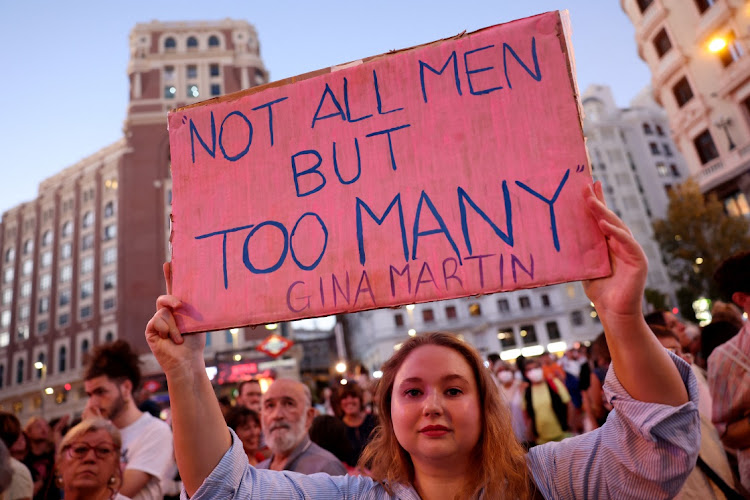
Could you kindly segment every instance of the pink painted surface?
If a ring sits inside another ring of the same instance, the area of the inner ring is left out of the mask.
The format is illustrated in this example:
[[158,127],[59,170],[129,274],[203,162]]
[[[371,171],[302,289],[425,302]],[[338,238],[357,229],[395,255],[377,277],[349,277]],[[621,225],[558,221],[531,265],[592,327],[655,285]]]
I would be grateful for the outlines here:
[[[169,118],[173,183],[173,292],[187,305],[177,318],[182,331],[212,330],[524,288],[608,275],[610,270],[605,241],[585,209],[581,192],[591,179],[559,15],[555,12],[492,27],[464,36],[358,62],[317,75],[173,112]],[[294,160],[299,174],[316,164],[315,150],[322,160],[316,172],[294,176]],[[380,219],[393,201],[393,208],[380,226],[362,204]],[[475,207],[496,225],[498,234]],[[332,158],[335,143],[338,175]],[[359,170],[355,142],[362,162]],[[361,222],[358,233],[358,202]]]

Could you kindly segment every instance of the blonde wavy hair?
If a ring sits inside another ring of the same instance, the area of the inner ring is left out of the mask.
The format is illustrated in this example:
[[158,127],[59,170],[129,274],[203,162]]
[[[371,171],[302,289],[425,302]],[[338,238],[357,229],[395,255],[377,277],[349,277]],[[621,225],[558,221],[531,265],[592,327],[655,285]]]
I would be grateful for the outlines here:
[[374,432],[374,437],[365,449],[359,461],[359,467],[370,469],[371,478],[382,483],[389,493],[393,494],[391,486],[396,483],[411,484],[415,477],[414,466],[409,454],[399,443],[394,432],[391,410],[392,392],[396,375],[404,361],[413,350],[426,345],[435,345],[452,349],[464,358],[472,370],[478,390],[482,412],[481,432],[471,456],[470,472],[465,482],[465,486],[455,499],[477,498],[481,493],[486,498],[497,498],[528,499],[531,495],[531,481],[526,462],[526,452],[513,433],[509,408],[501,399],[497,388],[477,351],[466,343],[447,333],[433,333],[409,339],[382,367],[383,374],[377,385],[375,397],[379,412],[380,424]]

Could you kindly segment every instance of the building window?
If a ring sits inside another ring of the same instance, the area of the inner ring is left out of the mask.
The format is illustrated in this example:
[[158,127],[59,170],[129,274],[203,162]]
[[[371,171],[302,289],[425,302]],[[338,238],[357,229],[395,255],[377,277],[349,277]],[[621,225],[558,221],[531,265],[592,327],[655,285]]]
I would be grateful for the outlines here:
[[404,318],[402,314],[401,313],[397,313],[395,314],[394,315],[394,320],[396,327],[400,327],[404,325]]
[[41,275],[39,284],[40,290],[46,290],[50,288],[51,284],[51,274],[48,273]]
[[643,122],[642,127],[644,134],[650,135],[653,133],[651,127],[648,123],[644,123]]
[[67,351],[66,346],[60,346],[58,350],[58,373],[62,373],[66,371]]
[[500,341],[503,348],[515,347],[516,343],[515,337],[512,330],[506,330],[500,329],[497,336]]
[[542,296],[541,294],[541,299],[543,307],[547,308],[550,307],[551,304],[549,296],[547,294],[543,294]]
[[70,243],[65,243],[61,245],[61,250],[60,255],[62,259],[67,259],[68,257],[69,259],[72,254],[72,244]]
[[176,97],[176,87],[173,85],[169,85],[164,87],[164,98],[167,99],[172,99]]
[[510,312],[509,311],[509,303],[507,299],[499,299],[497,302],[498,310],[499,312],[504,313]]
[[479,303],[473,303],[469,305],[469,315],[472,316],[481,316],[481,307]]
[[211,77],[216,77],[220,76],[220,65],[217,63],[211,63],[209,67],[209,73]]
[[58,303],[60,307],[65,306],[70,303],[71,297],[71,295],[70,290],[65,289],[67,290],[61,290],[58,295]]
[[110,202],[107,202],[104,208],[104,218],[108,218],[114,215],[114,202],[112,201],[108,201]]
[[12,282],[12,281],[14,277],[14,270],[13,268],[9,268],[4,271],[3,280],[3,282],[6,283]]
[[66,237],[71,235],[73,230],[73,225],[72,221],[68,221],[63,224],[62,231],[62,237]]
[[719,156],[718,152],[715,145],[709,130],[707,128],[693,140],[697,152],[702,165],[705,164],[713,160]]
[[20,295],[22,297],[27,297],[31,295],[31,288],[32,290],[31,282],[28,281],[21,284]]
[[571,321],[574,326],[579,326],[583,325],[584,320],[583,319],[583,313],[580,311],[573,311],[571,314]]
[[90,318],[92,314],[92,309],[90,305],[87,305],[80,308],[80,316],[81,320],[84,320]]
[[48,312],[49,310],[50,302],[49,297],[43,297],[39,299],[39,305],[38,310],[39,314],[43,314]]
[[7,288],[9,289],[4,290],[2,296],[2,303],[3,305],[7,305],[11,303],[13,295],[13,289],[11,288]]
[[42,246],[45,247],[51,244],[53,240],[53,232],[50,230],[48,230],[44,232],[42,239]]
[[422,316],[423,322],[433,322],[434,320],[434,314],[433,310],[428,308],[429,309],[423,309],[422,312]]
[[261,70],[257,68],[255,70],[255,84],[258,85],[265,83],[266,79],[266,78],[262,70]]
[[4,259],[6,263],[12,262],[14,260],[15,256],[15,249],[13,248],[8,248],[5,253]]
[[[4,371],[5,367],[4,364],[0,364],[0,389],[2,389],[4,385]],[[2,346],[2,344],[0,341],[0,346]]]
[[208,40],[208,46],[212,48],[219,47],[220,45],[220,41],[218,37],[214,35],[211,35]]
[[103,276],[103,289],[106,290],[110,290],[115,288],[116,284],[116,274],[114,273],[109,273]]
[[656,165],[657,171],[660,177],[668,177],[669,175],[669,171],[667,167],[664,163],[660,162],[659,161]]
[[103,308],[106,312],[107,311],[114,309],[116,304],[116,299],[113,297],[110,298],[108,298],[103,301]]
[[660,58],[664,56],[672,47],[671,42],[667,34],[665,29],[662,29],[656,36],[653,41],[654,46],[656,50],[657,54]]
[[531,307],[530,298],[527,296],[521,296],[519,299],[519,304],[521,309],[528,309]]
[[176,40],[172,37],[167,37],[164,42],[164,49],[167,51],[174,51],[176,48]]
[[103,240],[107,241],[112,239],[116,237],[117,232],[117,228],[116,224],[111,224],[107,226],[106,226],[103,233]]
[[188,79],[192,79],[197,78],[198,74],[197,73],[197,65],[188,65],[186,68],[186,75]]
[[81,283],[80,288],[80,296],[82,300],[86,299],[92,296],[93,292],[93,280],[88,280]]
[[696,8],[697,6],[698,12],[702,14],[712,6],[715,2],[715,0],[695,0]]
[[9,345],[10,341],[10,336],[8,332],[0,332],[0,347],[5,347]]
[[33,252],[34,244],[33,240],[29,239],[24,242],[23,249],[23,255],[27,255]]
[[561,336],[558,325],[556,321],[551,321],[546,323],[546,327],[548,335],[549,340],[553,341],[554,340],[560,340]]
[[60,327],[64,327],[68,325],[70,320],[69,314],[68,313],[64,313],[59,315],[58,320],[58,324]]
[[661,153],[657,143],[651,142],[649,144],[650,150],[652,155],[660,155]]
[[70,281],[70,280],[72,276],[72,268],[70,264],[67,264],[61,268],[60,275],[60,282],[64,283]]
[[18,359],[16,367],[16,384],[22,384],[24,379],[24,370],[25,366],[24,359]]
[[86,256],[81,259],[81,267],[80,274],[84,275],[92,272],[93,270],[94,259],[93,256]]
[[659,136],[663,136],[665,135],[663,130],[661,126],[660,125],[656,125],[655,127],[656,131]]
[[686,77],[683,77],[674,85],[672,90],[679,108],[682,107],[693,98],[693,95],[691,87]]
[[37,335],[41,335],[45,334],[48,330],[48,322],[47,320],[43,320],[38,322],[37,327]]
[[724,48],[717,52],[717,55],[725,68],[744,55],[744,51],[741,45],[736,39],[734,31],[731,31],[724,37],[726,44]]
[[165,82],[170,82],[174,80],[175,76],[175,67],[171,65],[168,65],[164,67],[163,78]]
[[534,325],[522,325],[520,328],[520,334],[523,340],[522,339],[523,344],[528,345],[534,344],[538,343]]
[[83,228],[87,228],[93,225],[94,221],[94,215],[92,211],[87,211],[82,220],[82,226]]
[[33,269],[33,261],[31,260],[25,260],[22,266],[22,274],[23,276],[27,276],[32,273]]
[[26,320],[29,318],[30,312],[30,307],[28,304],[24,304],[19,307],[19,308],[18,312],[20,321],[21,320]]
[[51,250],[47,250],[41,254],[41,255],[40,261],[42,269],[50,266],[52,262],[52,252]]
[[187,42],[186,44],[188,49],[197,49],[198,47],[198,41],[196,37],[192,36],[188,37]]
[[105,265],[111,264],[115,262],[117,258],[117,251],[116,247],[111,247],[104,250],[102,260]]
[[110,331],[108,331],[105,336],[105,343],[110,343],[114,340],[114,336],[112,332]]
[[743,192],[739,191],[724,199],[724,203],[726,211],[729,215],[737,217],[750,215],[750,207],[746,198]]
[[670,166],[673,177],[680,177],[680,173],[678,169],[676,164],[671,164]]
[[9,310],[4,310],[0,315],[0,326],[3,327],[7,327],[10,325],[11,317],[11,311]]
[[94,235],[92,234],[87,234],[82,237],[82,251],[84,251],[93,248],[94,244]]
[[653,0],[637,0],[637,4],[639,8],[641,13],[644,13],[649,6],[651,5],[652,1]]
[[222,95],[221,94],[221,85],[219,84],[211,84],[210,89],[211,94],[209,94],[213,97]]
[[448,319],[456,319],[457,317],[457,311],[455,306],[446,306],[445,311],[447,320]]
[[669,157],[673,156],[673,154],[669,145],[665,143],[661,145],[665,156]]
[[83,339],[81,342],[80,346],[80,350],[82,358],[84,358],[88,353],[90,348],[90,344],[88,339]]
[[190,97],[196,98],[200,96],[198,85],[196,84],[189,84],[187,88],[187,95],[190,99]]

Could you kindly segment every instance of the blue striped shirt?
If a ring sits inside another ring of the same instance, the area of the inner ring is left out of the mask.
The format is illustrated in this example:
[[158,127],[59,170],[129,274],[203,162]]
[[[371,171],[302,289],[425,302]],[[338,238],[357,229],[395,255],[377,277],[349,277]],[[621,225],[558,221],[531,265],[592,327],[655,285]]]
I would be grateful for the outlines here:
[[[614,407],[604,426],[586,434],[532,448],[526,457],[534,481],[545,499],[665,499],[674,497],[695,465],[700,445],[700,426],[697,406],[698,396],[696,380],[688,364],[670,353],[687,387],[690,401],[678,407],[643,402],[633,399],[622,386],[611,367],[604,385],[605,395]],[[286,471],[259,470],[249,466],[240,441],[232,431],[232,446],[195,494],[191,500],[220,500],[231,499],[252,500],[275,499],[420,500],[419,494],[409,485],[394,485],[394,495],[389,495],[381,484],[362,476],[332,476],[322,473],[307,475]],[[182,500],[189,498],[183,489]]]

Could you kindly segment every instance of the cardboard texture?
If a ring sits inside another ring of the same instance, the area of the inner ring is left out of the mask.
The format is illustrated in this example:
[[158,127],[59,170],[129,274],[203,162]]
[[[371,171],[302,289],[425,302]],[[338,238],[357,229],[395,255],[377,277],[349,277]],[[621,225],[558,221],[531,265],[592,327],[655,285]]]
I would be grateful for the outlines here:
[[592,182],[582,130],[577,91],[571,70],[565,13],[552,12],[293,78],[175,110],[169,116],[173,184],[172,245],[173,292],[186,306],[176,314],[180,329],[186,332],[221,329],[525,288],[608,275],[610,268],[605,240],[583,205],[583,188]]

